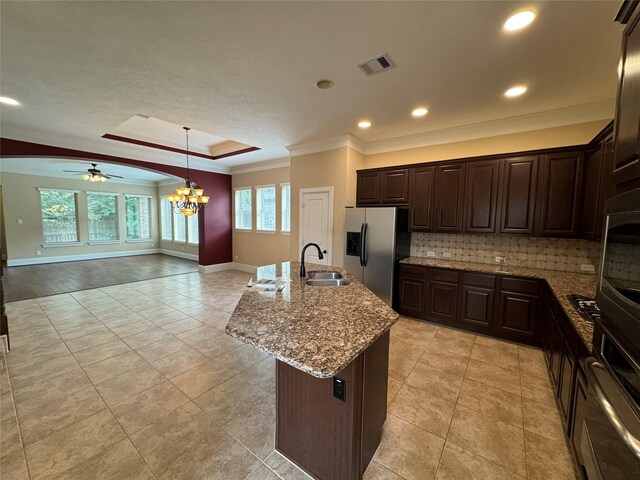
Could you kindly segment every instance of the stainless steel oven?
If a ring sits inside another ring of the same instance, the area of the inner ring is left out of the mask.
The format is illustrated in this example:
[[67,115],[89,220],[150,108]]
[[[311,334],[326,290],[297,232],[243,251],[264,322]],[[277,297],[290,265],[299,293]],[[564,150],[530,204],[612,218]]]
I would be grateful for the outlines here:
[[583,423],[580,430],[579,449],[579,457],[589,480],[640,480],[640,369],[638,365],[615,339],[602,326],[597,325],[594,340],[594,356],[586,358],[584,365],[589,385]]
[[602,324],[622,345],[636,363],[640,363],[640,188],[614,197],[607,201],[605,209],[605,225],[602,248],[599,285],[596,296],[596,301],[602,312]]

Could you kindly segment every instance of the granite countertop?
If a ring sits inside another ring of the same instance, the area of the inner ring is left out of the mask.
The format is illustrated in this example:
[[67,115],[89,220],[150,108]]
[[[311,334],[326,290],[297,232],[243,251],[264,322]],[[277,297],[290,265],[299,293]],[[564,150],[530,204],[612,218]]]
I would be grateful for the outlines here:
[[400,263],[442,268],[526,277],[546,280],[555,296],[589,350],[592,348],[593,324],[588,323],[570,302],[567,296],[572,293],[594,298],[596,293],[597,281],[596,275],[521,267],[478,263],[419,257],[410,257],[400,261]]
[[339,272],[349,281],[349,285],[337,287],[322,287],[305,285],[306,279],[299,279],[300,262],[287,262],[258,268],[252,280],[285,277],[291,280],[281,292],[261,291],[254,287],[247,287],[225,329],[227,334],[262,350],[278,359],[315,377],[324,378],[335,376],[365,350],[397,321],[399,315],[352,276],[343,269],[324,265],[306,264],[307,272],[315,270],[334,270]]

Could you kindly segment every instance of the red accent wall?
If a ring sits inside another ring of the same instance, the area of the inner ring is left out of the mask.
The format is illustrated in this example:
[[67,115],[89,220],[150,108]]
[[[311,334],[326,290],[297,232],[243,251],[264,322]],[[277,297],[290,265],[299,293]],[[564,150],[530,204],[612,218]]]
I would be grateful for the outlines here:
[[[211,197],[210,201],[201,212],[205,215],[199,215],[199,265],[209,265],[232,262],[232,230],[231,211],[232,179],[230,175],[191,169],[191,179],[201,187],[205,189],[205,194]],[[114,156],[59,147],[4,138],[0,138],[0,157],[21,157],[68,158],[99,162],[115,163],[173,175],[182,178],[186,177],[186,168],[149,162]]]

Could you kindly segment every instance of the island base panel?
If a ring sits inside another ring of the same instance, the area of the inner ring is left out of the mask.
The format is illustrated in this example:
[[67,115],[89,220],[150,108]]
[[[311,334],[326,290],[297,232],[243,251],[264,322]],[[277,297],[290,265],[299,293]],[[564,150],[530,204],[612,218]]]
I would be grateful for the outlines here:
[[276,422],[276,449],[314,478],[321,480],[360,480],[380,442],[381,432],[386,416],[389,344],[389,332],[387,331],[335,377],[345,380],[346,393],[344,402],[333,396],[333,378],[321,379],[308,374],[280,361],[277,362],[276,373],[277,417]]

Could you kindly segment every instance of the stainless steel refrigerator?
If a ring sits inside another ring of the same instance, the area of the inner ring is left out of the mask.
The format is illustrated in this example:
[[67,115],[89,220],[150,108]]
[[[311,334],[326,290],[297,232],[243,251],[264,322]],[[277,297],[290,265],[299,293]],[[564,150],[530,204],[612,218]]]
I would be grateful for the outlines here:
[[410,255],[410,234],[408,230],[408,208],[386,207],[354,208],[348,207],[346,211],[345,224],[345,247],[344,268],[390,306],[393,306],[394,286],[396,282],[396,266],[398,261]]

